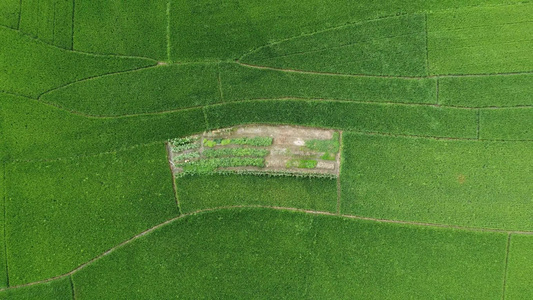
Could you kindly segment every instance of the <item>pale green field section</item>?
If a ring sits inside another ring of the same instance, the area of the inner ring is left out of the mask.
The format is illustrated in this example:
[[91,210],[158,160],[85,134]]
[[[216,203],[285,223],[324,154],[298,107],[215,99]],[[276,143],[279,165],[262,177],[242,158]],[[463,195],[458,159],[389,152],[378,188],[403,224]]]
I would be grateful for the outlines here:
[[76,0],[75,4],[74,25],[74,50],[105,54],[111,54],[148,57],[160,61],[167,59],[167,9],[168,1],[137,0],[123,1],[93,0]]
[[218,68],[216,64],[188,64],[182,65],[159,66],[123,73],[99,77],[94,79],[82,81],[56,90],[41,97],[42,101],[56,105],[65,109],[95,116],[114,116],[149,113],[168,111],[217,103],[221,101],[218,80]]
[[496,75],[473,77],[445,77],[439,78],[439,104],[453,106],[480,107],[500,107],[529,106],[533,106],[533,74],[521,74],[517,75]]
[[233,63],[225,63],[220,65],[221,73],[221,84],[223,96],[225,101],[291,97],[309,99],[323,99],[370,102],[419,103],[436,104],[436,80],[432,78],[423,78],[419,79],[405,78],[368,77],[348,76],[336,76],[321,74],[307,74],[274,70],[268,70],[249,67]]
[[533,58],[531,51],[533,44],[531,37],[533,33],[533,3],[520,4],[504,6],[470,8],[430,13],[427,17],[429,66],[431,74],[487,74],[521,72],[533,71]]
[[0,91],[14,93],[35,98],[47,91],[84,78],[96,76],[114,72],[124,71],[153,65],[155,62],[145,59],[124,58],[105,56],[88,55],[65,50],[38,41],[13,30],[5,28],[0,28],[0,65],[5,70],[0,73]]
[[242,57],[241,61],[246,63],[283,69],[291,69],[322,72],[349,74],[393,75],[404,76],[427,76],[425,15],[408,15],[354,24],[317,32],[309,35],[303,35],[260,48]]
[[533,247],[533,236],[529,235],[517,235],[513,234],[510,241],[508,262],[506,284],[506,295],[505,299],[526,299],[533,295],[533,258],[531,254]]
[[89,157],[67,159],[48,162],[16,162],[8,165],[6,208],[6,238],[8,246],[9,282],[13,286],[49,278],[65,274],[116,245],[147,229],[179,214],[175,201],[170,171],[168,167],[165,148],[162,143],[130,150]]
[[346,132],[343,136],[344,161],[341,172],[342,191],[341,204],[342,213],[374,218],[443,224],[492,229],[533,231],[533,222],[529,213],[532,209],[530,175],[533,170],[533,142],[495,142],[440,140],[361,135]]
[[492,140],[533,140],[533,108],[529,107],[525,107],[523,108],[491,109],[482,109],[480,117],[480,138]]

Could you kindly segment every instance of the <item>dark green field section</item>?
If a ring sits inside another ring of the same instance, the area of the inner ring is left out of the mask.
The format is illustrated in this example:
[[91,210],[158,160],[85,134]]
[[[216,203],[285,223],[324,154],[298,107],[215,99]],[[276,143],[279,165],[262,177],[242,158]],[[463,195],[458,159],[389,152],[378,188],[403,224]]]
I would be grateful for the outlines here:
[[5,231],[4,224],[4,214],[6,195],[5,196],[6,188],[5,183],[6,171],[6,167],[4,163],[0,163],[0,199],[1,203],[0,208],[1,208],[0,213],[0,288],[6,287],[8,282],[7,277],[7,270],[6,261],[5,246],[4,229]]
[[473,74],[522,72],[533,71],[533,58],[531,51],[533,44],[531,37],[533,30],[533,4],[519,4],[510,6],[482,7],[432,13],[428,15],[428,51],[431,74]]
[[417,0],[413,1],[399,0],[375,0],[353,1],[349,0],[331,1],[320,0],[306,1],[279,0],[274,2],[257,0],[241,1],[237,0],[225,1],[201,0],[173,0],[170,12],[170,22],[172,61],[184,61],[214,59],[235,59],[261,46],[265,46],[274,42],[293,37],[355,22],[426,11],[481,5],[500,5],[504,3],[517,3],[521,0],[503,1],[499,0],[433,1]]
[[0,2],[0,25],[1,25],[15,29],[19,28],[18,27],[19,19],[20,4],[20,0],[4,0]]
[[257,210],[229,211],[195,215],[166,226],[94,263],[73,276],[77,299],[133,299],[209,298],[244,299],[314,298],[319,299],[375,299],[440,298],[463,299],[470,298],[501,299],[506,240],[505,234],[476,233],[380,224],[334,217],[256,209]]
[[256,99],[289,97],[313,99],[319,98],[341,100],[351,100],[365,102],[425,103],[430,104],[436,104],[436,80],[432,78],[415,79],[399,78],[344,76],[336,76],[320,74],[308,74],[253,68],[233,63],[225,63],[221,66],[221,82],[225,101]]
[[8,165],[6,213],[9,273],[10,285],[17,285],[65,274],[116,245],[151,227],[177,215],[178,211],[173,192],[171,174],[167,163],[165,146],[160,144],[138,148],[131,150],[89,157],[45,162],[12,163]]
[[18,97],[0,94],[0,102],[3,107],[3,124],[9,159],[32,159],[37,160],[95,154],[103,152],[126,148],[136,145],[154,142],[163,142],[171,138],[188,135],[206,130],[204,115],[200,108],[160,114],[117,118],[89,118],[73,114],[36,101]]
[[30,300],[34,299],[45,300],[74,300],[71,284],[69,277],[65,277],[50,282],[24,287],[2,291],[0,293],[0,300]]
[[72,49],[72,34],[73,24],[72,24],[74,8],[74,0],[21,0],[20,19],[20,25],[18,29],[24,33],[41,40],[47,43],[52,44],[65,49]]
[[533,108],[509,108],[507,109],[485,109],[481,111],[480,122],[480,137],[483,139],[508,140],[533,140]]
[[90,115],[103,116],[111,116],[157,112],[204,105],[220,102],[220,94],[218,80],[218,66],[214,64],[189,64],[183,65],[162,66],[95,78],[90,80],[81,81],[44,95],[41,100],[64,108],[68,110],[80,112]]
[[343,137],[344,160],[341,172],[342,193],[341,202],[341,213],[375,218],[444,224],[474,227],[510,230],[533,230],[533,223],[529,213],[533,208],[529,178],[533,167],[533,148],[530,142],[490,142],[437,140],[375,136],[345,133]]
[[506,295],[505,299],[522,299],[529,298],[533,293],[533,257],[530,255],[533,248],[533,236],[529,235],[512,235],[510,242],[508,262],[506,284]]
[[309,35],[304,35],[260,48],[242,57],[241,62],[284,69],[293,69],[310,71],[351,74],[393,75],[406,76],[427,76],[425,15],[410,15],[398,17],[381,19],[317,32]]
[[43,43],[21,34],[14,30],[4,28],[0,28],[0,65],[4,69],[0,74],[0,90],[32,97],[37,97],[42,93],[74,81],[90,77],[149,66],[154,64],[152,60],[99,56],[82,54],[60,49]]
[[500,107],[527,106],[533,105],[533,74],[523,74],[519,75],[500,75],[473,77],[445,77],[439,78],[439,103],[443,105],[477,107]]
[[259,205],[287,207],[332,212],[336,212],[337,199],[336,180],[327,178],[314,178],[279,176],[228,175],[209,175],[205,176],[185,176],[177,179],[178,198],[180,202],[180,207],[184,213],[205,209],[217,207],[245,205]]
[[293,124],[309,126],[334,128],[367,132],[374,132],[428,136],[452,137],[475,138],[477,133],[477,112],[473,110],[414,105],[386,104],[374,104],[332,101],[270,100],[252,100],[254,101],[228,103],[206,107],[207,118],[210,128],[229,127],[240,124],[262,123],[271,124]]
[[138,0],[122,1],[94,0],[76,0],[74,22],[74,50],[105,54],[112,54],[149,57],[161,61],[167,59],[167,1]]

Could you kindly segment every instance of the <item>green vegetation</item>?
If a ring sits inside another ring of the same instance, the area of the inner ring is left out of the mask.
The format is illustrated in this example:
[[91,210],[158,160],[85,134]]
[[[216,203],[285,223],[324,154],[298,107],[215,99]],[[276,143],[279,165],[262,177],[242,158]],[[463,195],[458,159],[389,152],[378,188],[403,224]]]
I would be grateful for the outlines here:
[[195,159],[200,157],[200,154],[197,152],[187,152],[189,153],[185,153],[175,156],[174,159],[175,162],[185,160]]
[[74,43],[74,49],[84,51],[98,53],[149,57],[160,61],[167,60],[167,1],[138,0],[122,1],[92,0],[76,0],[75,6]]
[[9,278],[10,285],[17,285],[45,279],[64,274],[133,236],[178,214],[164,147],[163,143],[144,147],[140,146],[131,150],[89,157],[68,159],[45,162],[19,162],[8,164],[6,216],[6,240],[8,244]]
[[[234,59],[261,46],[268,45],[289,38],[355,22],[413,13],[483,5],[501,5],[507,3],[519,3],[523,0],[455,0],[437,1],[415,0],[411,1],[399,0],[364,0],[355,2],[351,0],[327,1],[306,1],[278,0],[274,3],[269,1],[252,0],[244,2],[240,1],[227,2],[208,0],[177,0],[172,2],[170,13],[170,24],[172,59],[176,61],[182,61],[222,59]],[[134,29],[138,27],[129,25]]]
[[281,100],[256,100],[252,102],[229,103],[211,106],[206,108],[208,122],[211,129],[229,127],[240,124],[262,123],[271,124],[291,124],[371,132],[430,136],[475,138],[477,134],[477,111],[471,110],[426,106],[421,106],[386,104],[375,104],[323,101]]
[[506,235],[432,229],[346,219],[338,217],[313,215],[264,209],[230,210],[193,215],[168,225],[104,257],[73,276],[77,296],[81,299],[118,298],[123,299],[156,297],[162,299],[177,298],[228,298],[235,299],[256,298],[269,299],[292,298],[342,299],[441,298],[468,298],[501,299],[505,253]]
[[178,175],[178,176],[206,174],[212,174],[220,168],[237,167],[256,167],[263,168],[265,165],[265,158],[245,157],[225,157],[223,158],[216,158],[204,159],[187,162],[179,163],[175,163],[176,167],[179,167],[183,169]]
[[21,7],[20,25],[19,29],[23,32],[29,35],[37,38],[47,43],[52,44],[67,49],[72,49],[72,40],[73,0],[49,0],[47,1],[33,0],[20,1]]
[[0,25],[6,26],[17,30],[18,24],[20,4],[20,0],[4,0],[0,2]]
[[314,150],[321,152],[330,153],[336,153],[338,152],[340,147],[339,140],[339,134],[338,132],[334,132],[332,138],[329,140],[325,140],[317,139],[309,140],[305,142],[305,147]]
[[533,4],[522,4],[509,6],[481,7],[437,12],[428,14],[428,51],[431,74],[468,74],[503,73],[529,71],[533,68],[533,58],[530,53],[533,43],[529,38],[533,29]]
[[508,262],[506,285],[506,299],[524,299],[524,296],[533,294],[533,259],[531,255],[531,249],[533,249],[533,240],[532,236],[526,235],[512,235],[510,242]]
[[319,75],[321,74],[305,74],[253,68],[239,65],[235,63],[225,63],[220,65],[222,86],[225,101],[291,97],[313,99],[323,99],[350,100],[364,102],[432,103],[436,103],[436,80],[432,78],[413,79],[405,78],[368,77]]
[[102,116],[111,116],[146,113],[166,111],[215,103],[221,101],[218,86],[217,66],[212,64],[190,64],[183,65],[162,66],[108,76],[99,77],[92,80],[82,81],[54,91],[41,97],[43,101],[54,104],[67,109],[91,115]]
[[312,159],[292,159],[288,161],[287,160],[286,167],[289,168],[293,168],[293,167],[305,169],[312,169],[316,168],[318,162],[316,160]]
[[425,15],[408,15],[381,19],[321,31],[272,44],[245,55],[241,60],[245,63],[268,66],[277,68],[350,74],[394,75],[409,76],[427,76],[426,51]]
[[[0,163],[0,201],[2,201],[0,207],[1,208],[0,213],[0,233],[4,233],[5,227],[5,216],[4,218],[5,204],[6,180],[5,176],[7,176],[5,163]],[[2,234],[0,237],[0,288],[6,287],[8,282],[7,279],[6,252],[5,254],[5,236]]]
[[216,207],[243,205],[260,205],[290,207],[323,211],[335,212],[337,200],[336,195],[336,181],[328,178],[323,178],[257,175],[226,174],[222,175],[216,174],[204,176],[184,176],[177,179],[178,195],[180,206],[184,213]]
[[190,135],[199,131],[205,131],[205,124],[202,109],[192,109],[169,113],[154,115],[117,118],[87,118],[65,112],[36,101],[18,97],[0,94],[3,118],[1,119],[6,141],[8,158],[15,159],[50,159],[83,155],[89,155],[131,147],[135,145],[157,142],[164,142],[173,137]]
[[248,148],[221,148],[219,149],[206,149],[201,153],[206,157],[212,157],[235,156],[245,156],[260,157],[264,157],[269,154],[269,150],[264,149]]
[[0,90],[32,97],[36,97],[45,92],[72,82],[86,78],[110,73],[145,67],[154,63],[150,60],[144,59],[88,55],[60,49],[43,43],[23,35],[15,30],[0,27],[0,62],[4,71],[0,72]]
[[530,183],[526,180],[531,172],[523,163],[533,159],[533,150],[532,143],[516,142],[493,142],[436,140],[374,136],[346,133],[343,137],[344,160],[341,173],[342,191],[342,213],[384,219],[400,220],[508,230],[533,230],[533,223],[530,217],[523,212],[533,210],[533,204],[530,199]]
[[445,77],[439,79],[439,103],[443,105],[481,107],[503,107],[516,106],[533,105],[533,74],[525,74],[521,75],[501,75],[474,77]]
[[223,139],[204,139],[204,145],[211,148],[217,145],[246,145],[259,147],[263,147],[270,146],[273,140],[271,137],[241,137],[243,138]]
[[507,140],[533,140],[533,108],[509,108],[507,109],[486,109],[481,111],[480,120],[480,138],[484,139]]
[[74,300],[70,279],[68,276],[63,278],[54,280],[46,283],[42,283],[35,285],[2,291],[0,293],[0,300],[26,300],[30,299],[49,300]]

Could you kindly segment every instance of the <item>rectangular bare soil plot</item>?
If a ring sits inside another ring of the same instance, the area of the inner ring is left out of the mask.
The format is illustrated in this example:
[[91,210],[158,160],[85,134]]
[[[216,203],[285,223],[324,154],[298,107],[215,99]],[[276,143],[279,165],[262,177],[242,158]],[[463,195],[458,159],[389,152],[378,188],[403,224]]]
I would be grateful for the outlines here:
[[340,159],[339,148],[339,132],[331,130],[286,126],[255,125],[221,129],[190,137],[171,140],[169,144],[170,162],[176,175],[180,176],[188,174],[203,174],[233,172],[303,175],[334,177],[338,176]]

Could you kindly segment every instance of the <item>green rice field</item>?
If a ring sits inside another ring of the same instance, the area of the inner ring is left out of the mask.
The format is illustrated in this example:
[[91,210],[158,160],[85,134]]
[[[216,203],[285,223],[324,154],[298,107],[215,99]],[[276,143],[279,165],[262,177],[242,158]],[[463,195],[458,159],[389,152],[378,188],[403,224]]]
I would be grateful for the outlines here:
[[[533,2],[520,0],[363,0],[359,1],[119,0],[1,0],[0,13],[0,299],[84,300],[109,299],[533,299],[533,39]],[[254,137],[239,133],[261,127],[266,131]],[[269,126],[277,126],[278,136],[268,135]],[[275,162],[282,166],[278,173],[262,171],[266,167],[276,171]]]

